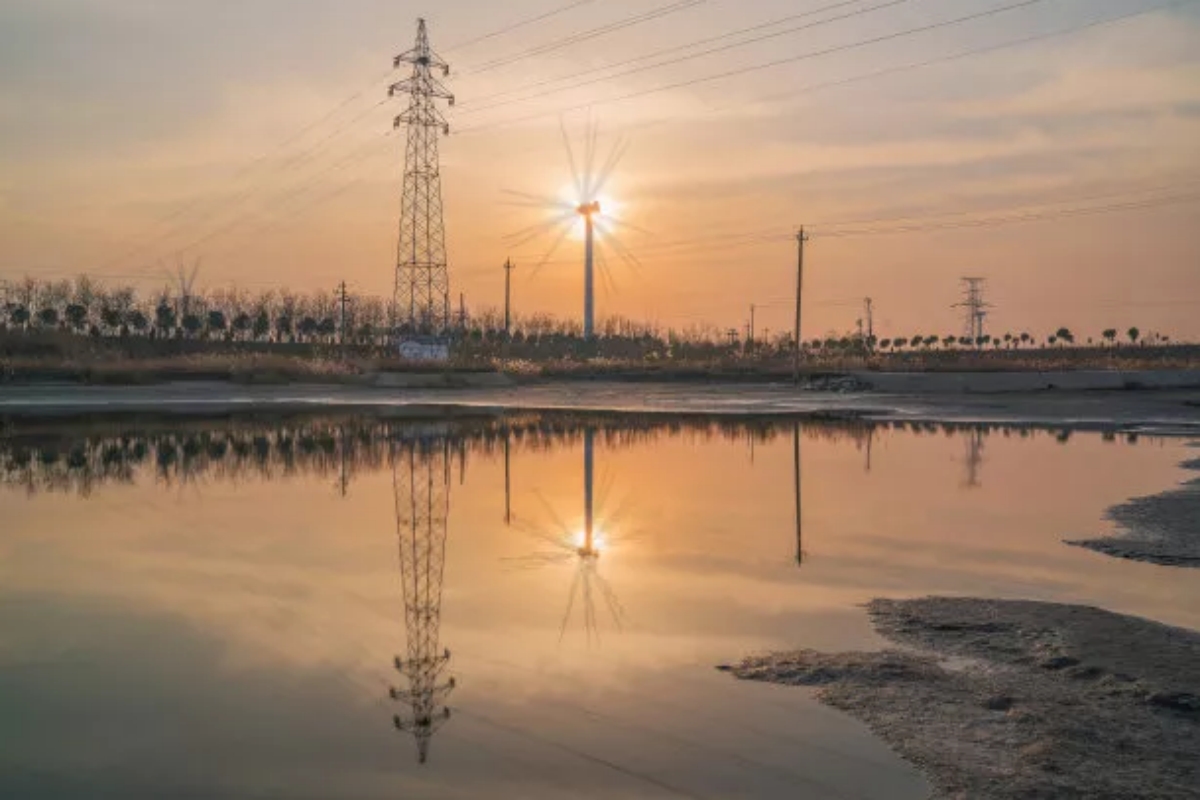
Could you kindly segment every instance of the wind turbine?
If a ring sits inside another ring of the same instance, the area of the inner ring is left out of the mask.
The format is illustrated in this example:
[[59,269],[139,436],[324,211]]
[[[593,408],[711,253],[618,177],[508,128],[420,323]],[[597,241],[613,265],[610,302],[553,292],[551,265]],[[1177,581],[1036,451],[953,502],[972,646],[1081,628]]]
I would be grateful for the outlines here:
[[513,192],[520,200],[515,204],[548,210],[551,214],[550,218],[509,236],[512,246],[520,246],[546,234],[556,234],[550,246],[531,274],[531,278],[549,261],[576,224],[582,223],[584,246],[584,281],[583,335],[585,339],[593,338],[595,330],[595,275],[597,256],[601,257],[600,266],[604,267],[603,256],[596,248],[598,239],[610,244],[620,257],[635,268],[640,266],[636,258],[616,236],[616,229],[636,227],[617,218],[615,204],[603,194],[608,182],[627,149],[627,143],[619,139],[597,170],[598,125],[590,124],[586,132],[582,162],[578,162],[564,123],[560,127],[572,178],[570,198],[558,198]]

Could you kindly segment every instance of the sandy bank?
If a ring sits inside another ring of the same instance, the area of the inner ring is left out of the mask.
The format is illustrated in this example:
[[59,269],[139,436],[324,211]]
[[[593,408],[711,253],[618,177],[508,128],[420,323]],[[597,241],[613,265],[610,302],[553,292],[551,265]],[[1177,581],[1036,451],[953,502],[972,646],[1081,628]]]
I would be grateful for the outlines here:
[[863,720],[896,750],[928,773],[937,798],[1195,798],[1200,796],[1200,639],[1197,633],[1087,607],[1020,601],[997,601],[961,598],[931,598],[905,601],[874,600],[868,610],[880,634],[911,649],[865,653],[823,654],[805,650],[748,659],[729,669],[739,678],[817,687],[822,700]]
[[[1109,509],[1106,516],[1119,526],[1121,533],[1117,536],[1067,542],[1117,557],[1169,566],[1200,568],[1200,477],[1184,483],[1181,487],[1151,496],[1137,498]],[[1200,458],[1180,465],[1186,469],[1200,471]]]

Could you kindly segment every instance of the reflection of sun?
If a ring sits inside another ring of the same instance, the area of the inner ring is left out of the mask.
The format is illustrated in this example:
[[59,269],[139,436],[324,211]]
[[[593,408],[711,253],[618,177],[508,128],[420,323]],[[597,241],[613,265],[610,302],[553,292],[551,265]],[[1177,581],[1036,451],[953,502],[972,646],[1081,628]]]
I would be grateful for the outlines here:
[[594,529],[590,548],[589,550],[587,534],[585,529],[581,528],[573,535],[572,544],[580,556],[585,556],[589,555],[598,556],[607,546],[607,538],[604,532],[598,529]]

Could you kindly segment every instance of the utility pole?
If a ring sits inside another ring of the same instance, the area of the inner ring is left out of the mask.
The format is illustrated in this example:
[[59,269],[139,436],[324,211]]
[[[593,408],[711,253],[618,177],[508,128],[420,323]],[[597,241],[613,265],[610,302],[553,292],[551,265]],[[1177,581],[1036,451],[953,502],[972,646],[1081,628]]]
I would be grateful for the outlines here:
[[748,335],[748,342],[749,346],[753,347],[755,340],[755,315],[756,309],[755,304],[751,303],[750,306],[750,311]]
[[506,338],[510,337],[511,331],[511,274],[515,266],[510,259],[506,259],[503,269],[505,270],[505,305],[504,330]]
[[342,358],[345,359],[345,342],[346,338],[345,333],[347,317],[347,308],[348,298],[347,289],[345,281],[341,281],[338,286],[337,293],[340,309],[340,322],[339,326],[340,336],[340,343]]
[[465,302],[465,293],[460,292],[459,325],[460,332],[465,332],[466,328],[466,322],[467,318]]
[[873,302],[872,298],[868,297],[864,299],[864,307],[866,323],[866,333],[868,345],[874,340],[873,323]]
[[796,237],[798,248],[796,289],[795,315],[793,373],[794,384],[799,386],[801,342],[801,319],[804,253],[805,243],[810,239],[801,226]]
[[388,96],[409,95],[408,108],[393,119],[394,128],[407,127],[407,138],[395,276],[393,328],[404,323],[415,332],[432,333],[450,327],[449,282],[439,164],[438,137],[449,133],[449,127],[435,101],[446,100],[452,107],[455,98],[434,75],[436,71],[447,77],[450,67],[430,47],[425,20],[419,19],[415,47],[393,58],[393,67],[411,64],[411,76],[389,85]]

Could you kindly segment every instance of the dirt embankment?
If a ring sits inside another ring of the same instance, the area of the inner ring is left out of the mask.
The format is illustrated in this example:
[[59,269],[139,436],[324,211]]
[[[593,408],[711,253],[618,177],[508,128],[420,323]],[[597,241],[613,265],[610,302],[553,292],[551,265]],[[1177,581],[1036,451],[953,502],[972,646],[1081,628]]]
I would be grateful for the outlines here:
[[[1107,513],[1107,517],[1117,523],[1121,530],[1120,535],[1089,540],[1069,541],[1068,544],[1086,547],[1111,556],[1169,566],[1200,568],[1200,477],[1186,482],[1181,487],[1152,496],[1137,498],[1112,508]],[[1200,458],[1181,464],[1184,469],[1200,471]]]
[[960,598],[929,598],[905,601],[874,600],[868,610],[882,635],[911,649],[864,653],[824,654],[806,650],[751,658],[727,669],[740,678],[817,687],[822,700],[864,721],[896,750],[928,773],[937,798],[1200,798],[1200,634],[1087,607],[1020,601],[998,601]]

